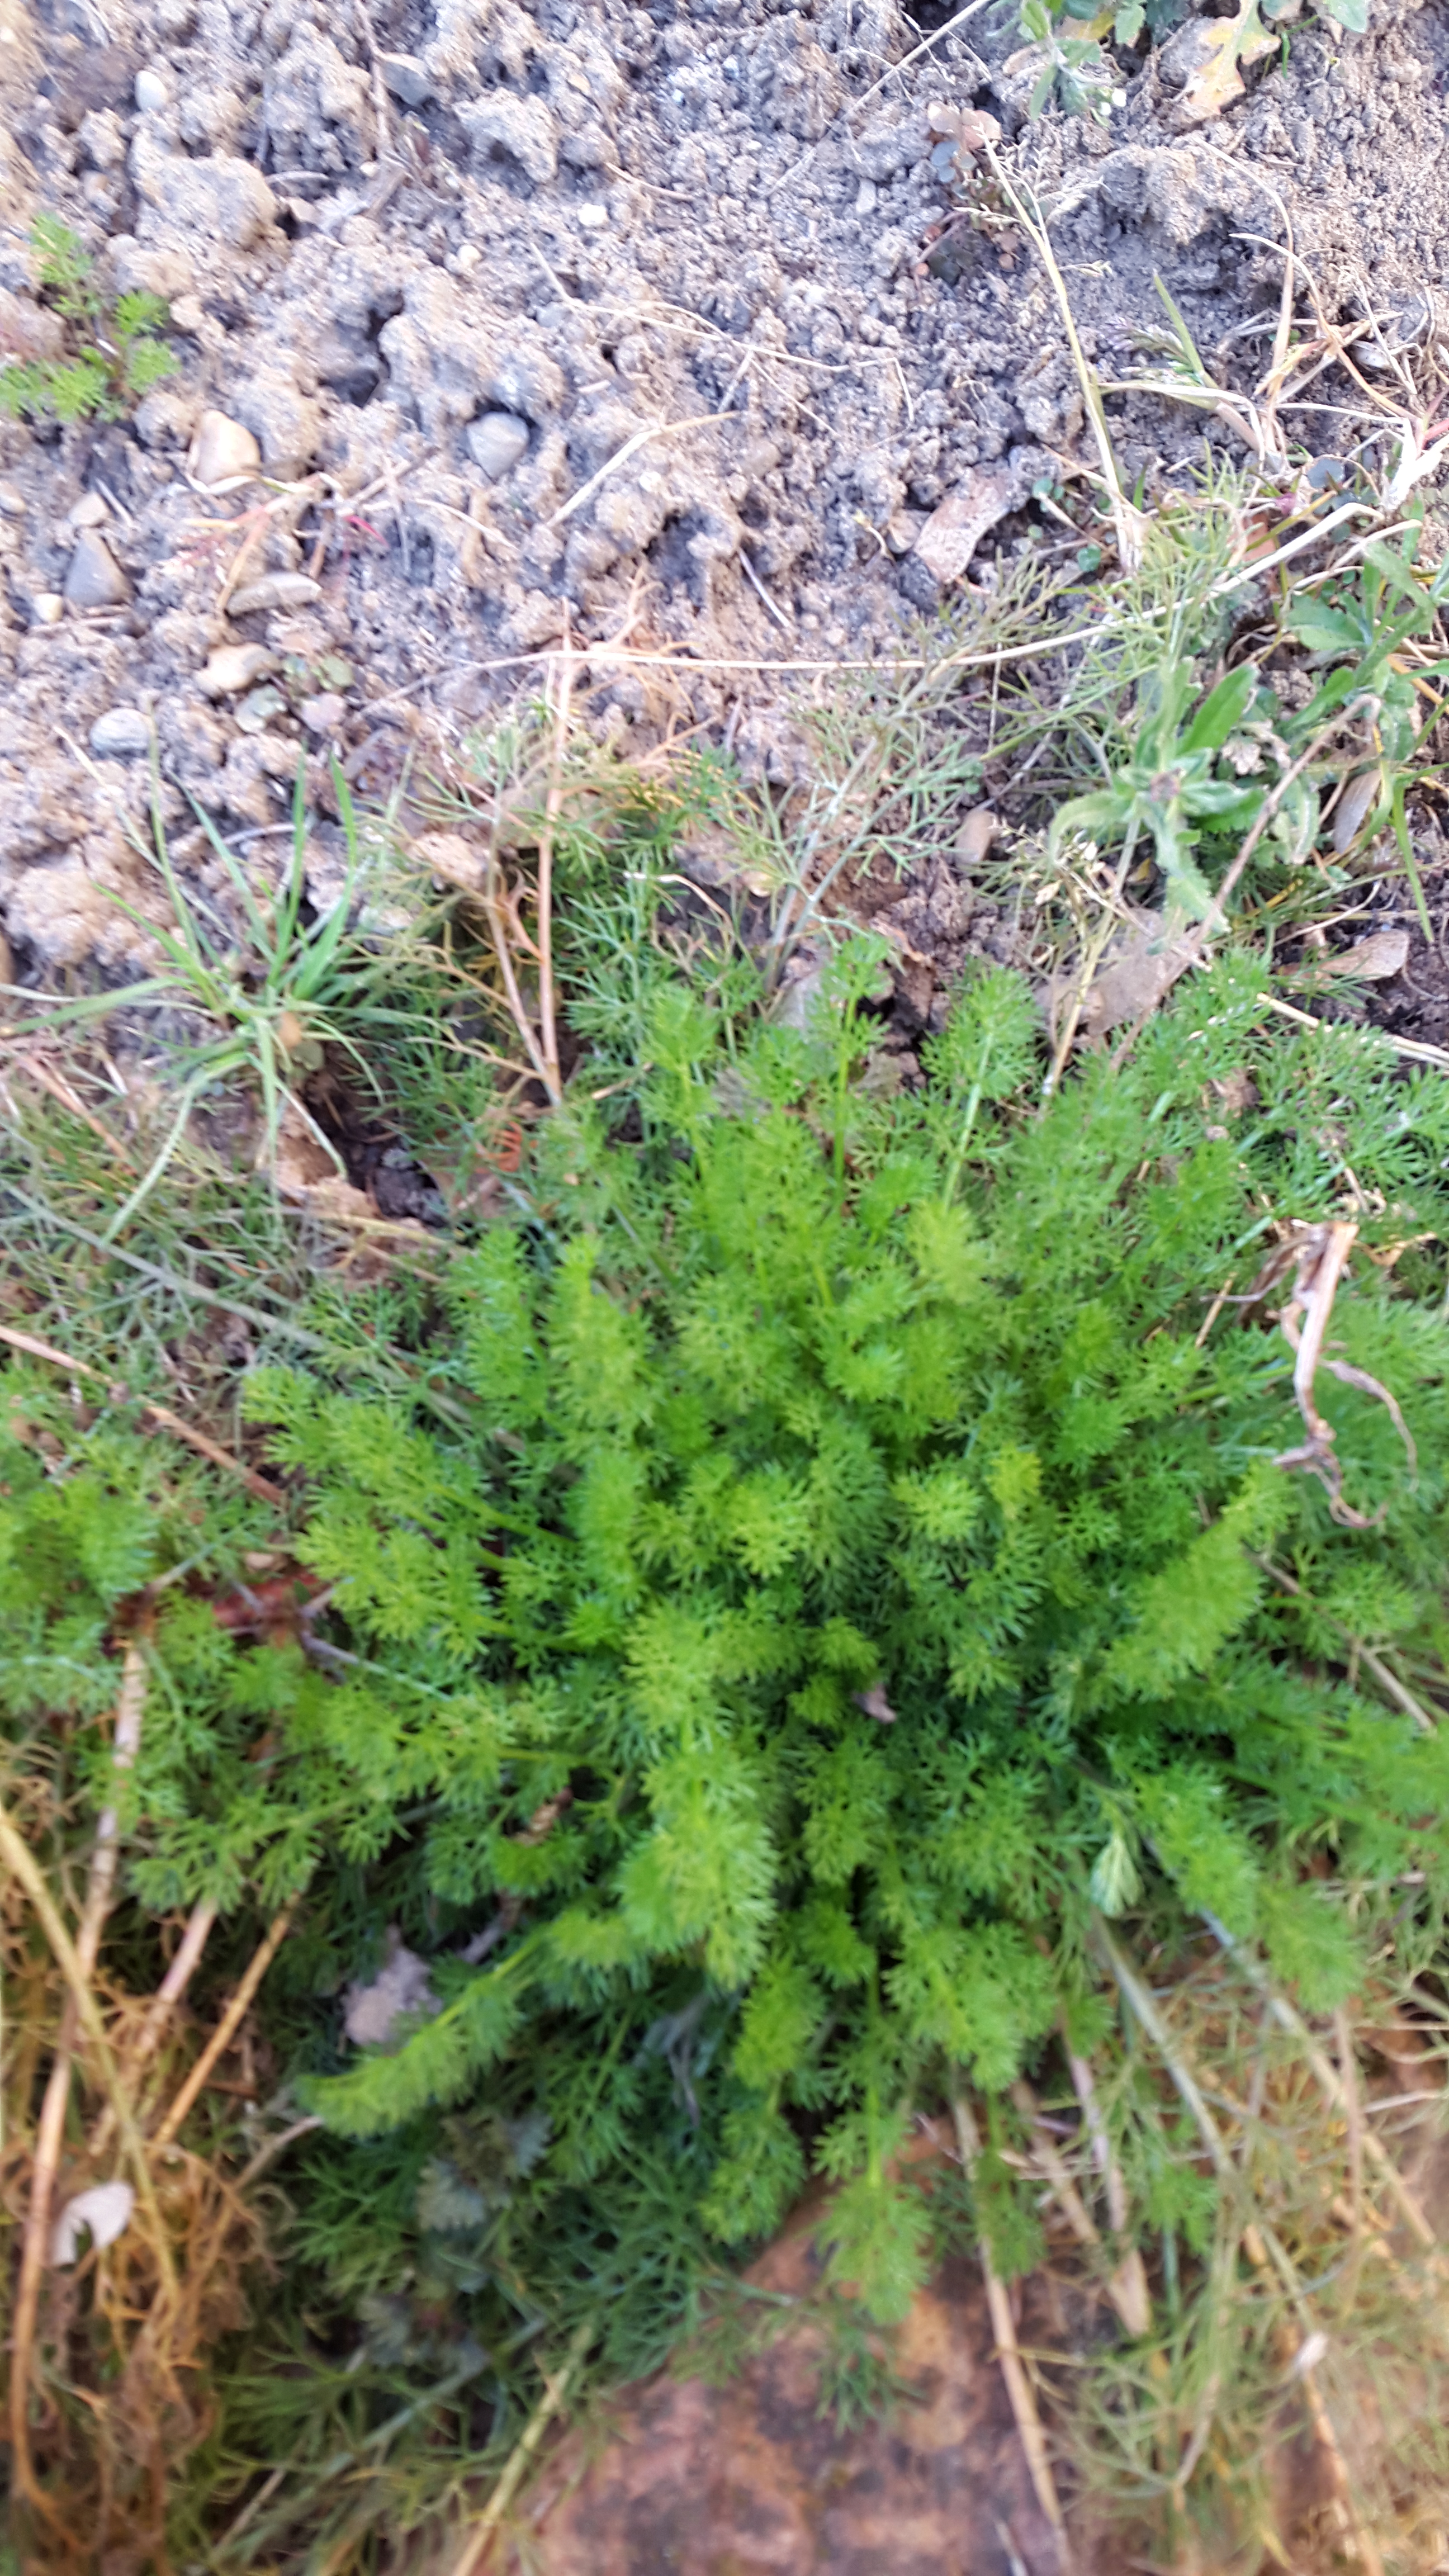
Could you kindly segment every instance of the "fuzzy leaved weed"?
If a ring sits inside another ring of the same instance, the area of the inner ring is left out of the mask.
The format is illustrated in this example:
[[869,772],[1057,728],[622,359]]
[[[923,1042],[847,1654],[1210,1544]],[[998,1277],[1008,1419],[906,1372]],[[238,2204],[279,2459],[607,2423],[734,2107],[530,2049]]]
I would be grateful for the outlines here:
[[[534,2124],[530,2206],[627,2169],[666,2066],[686,2183],[716,2239],[759,2238],[816,2169],[842,2186],[829,2205],[834,2277],[899,2316],[926,2261],[927,2210],[894,2169],[913,2109],[961,2084],[1003,2088],[1060,2017],[1091,2020],[1093,1907],[1209,1910],[1317,2009],[1353,1984],[1359,1935],[1411,1867],[1437,1886],[1449,1757],[1371,1681],[1347,1640],[1440,1656],[1448,1341],[1424,1241],[1444,1232],[1449,1093],[1353,1029],[1265,1033],[1253,975],[1229,964],[1203,979],[1114,1066],[1099,1058],[1043,1107],[1041,1047],[1026,986],[996,969],[968,983],[914,1093],[860,1085],[878,955],[867,943],[836,961],[807,1035],[764,1019],[743,1039],[681,984],[654,995],[644,1087],[614,1133],[615,1103],[563,1108],[510,1217],[457,1259],[433,1356],[472,1397],[471,1432],[345,1394],[299,1373],[258,1372],[247,1403],[312,1492],[302,1553],[334,1593],[337,1648],[397,1681],[278,1714],[276,1759],[343,1783],[351,1837],[410,1854],[414,1912],[436,1935],[428,2004],[309,2097],[337,2134],[430,2136],[475,2241],[504,2224],[447,2158],[460,2104]],[[1333,1313],[1330,1349],[1360,1380],[1319,1384],[1357,1529],[1335,1522],[1324,1482],[1278,1461],[1303,1445],[1289,1350],[1269,1300],[1211,1310],[1226,1283],[1241,1297],[1285,1228],[1339,1216],[1357,1210],[1360,1242]],[[1411,1456],[1369,1377],[1393,1392],[1415,1447]]]

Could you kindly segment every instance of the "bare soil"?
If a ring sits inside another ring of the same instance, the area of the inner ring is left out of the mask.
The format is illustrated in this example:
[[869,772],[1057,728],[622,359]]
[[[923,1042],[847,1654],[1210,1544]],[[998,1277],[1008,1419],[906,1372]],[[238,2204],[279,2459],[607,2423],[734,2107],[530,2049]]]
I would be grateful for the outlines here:
[[[1307,21],[1244,101],[1206,129],[1180,133],[1173,44],[1143,62],[1106,129],[1051,113],[1029,126],[1005,0],[920,55],[921,29],[891,0],[656,0],[650,9],[518,0],[269,1],[0,0],[0,353],[46,343],[29,227],[42,209],[74,226],[117,289],[147,286],[168,300],[181,371],[120,424],[0,429],[0,912],[21,974],[125,964],[137,937],[112,897],[155,903],[116,817],[145,805],[146,760],[85,745],[98,720],[123,708],[154,720],[168,801],[183,832],[198,798],[266,873],[301,761],[321,794],[334,749],[362,781],[395,773],[408,741],[495,718],[565,632],[671,658],[621,669],[585,701],[591,723],[641,745],[670,725],[725,740],[754,772],[786,776],[798,754],[789,697],[807,678],[760,665],[884,655],[943,594],[915,543],[930,511],[994,473],[1013,499],[989,549],[1075,540],[1042,518],[1032,487],[1082,451],[1082,410],[1056,303],[1029,247],[966,233],[955,277],[932,276],[924,254],[948,204],[928,157],[933,103],[986,108],[1048,211],[1087,352],[1111,379],[1162,321],[1160,275],[1209,361],[1242,383],[1260,368],[1281,284],[1285,220],[1331,314],[1373,309],[1404,338],[1438,331],[1449,179],[1445,132],[1449,29],[1438,8],[1381,0],[1362,39]],[[1149,490],[1203,456],[1202,416],[1131,396],[1113,402],[1122,465]],[[207,407],[255,434],[266,477],[221,497],[188,478],[187,451]],[[1346,449],[1361,432],[1349,386],[1327,377],[1291,427],[1315,453]],[[65,600],[83,536],[109,550],[122,596],[99,608]],[[249,643],[276,657],[255,685],[203,693],[201,672],[219,649]],[[248,591],[280,574],[292,596],[247,608]]]

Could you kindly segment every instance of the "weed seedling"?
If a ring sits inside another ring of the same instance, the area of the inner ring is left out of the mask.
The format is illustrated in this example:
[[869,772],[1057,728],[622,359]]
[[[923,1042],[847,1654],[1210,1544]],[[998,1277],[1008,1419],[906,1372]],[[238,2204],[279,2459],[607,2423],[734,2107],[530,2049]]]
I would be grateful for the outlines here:
[[38,259],[42,291],[66,327],[66,350],[60,357],[14,360],[0,367],[0,415],[69,423],[80,419],[119,420],[131,411],[149,389],[176,372],[177,361],[160,336],[169,322],[164,300],[148,292],[130,292],[110,300],[99,285],[93,260],[76,235],[55,216],[42,214],[33,225],[31,240]]

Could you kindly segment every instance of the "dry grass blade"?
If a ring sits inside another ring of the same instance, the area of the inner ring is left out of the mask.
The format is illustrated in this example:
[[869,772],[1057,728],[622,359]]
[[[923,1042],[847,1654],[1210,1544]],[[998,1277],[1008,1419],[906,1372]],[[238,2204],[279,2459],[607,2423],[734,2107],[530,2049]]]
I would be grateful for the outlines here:
[[484,2510],[452,2566],[449,2576],[475,2576],[551,2421],[563,2407],[572,2382],[584,2358],[595,2331],[593,2320],[587,2318],[577,2329],[559,2371],[547,2377],[545,2392],[509,2457]]
[[1040,208],[1024,199],[1014,184],[989,140],[982,149],[1006,200],[1042,260],[1058,304],[1097,449],[1102,480],[1109,498],[1119,557],[1124,571],[1131,573],[1140,568],[1147,521],[1125,493],[1112,445],[1098,380],[1080,340],[1065,283]]
[[[14,2475],[19,2492],[31,2503],[46,2504],[34,2478],[29,2431],[30,2371],[41,2279],[48,2255],[51,2207],[70,2093],[72,2062],[78,2023],[76,1999],[67,1999],[37,2129],[12,2333],[10,2407]],[[83,1917],[76,1943],[77,1966],[88,1987],[94,1976],[103,1929],[113,1896],[118,1854],[119,1819],[116,1805],[108,1803],[98,1820]],[[147,1684],[146,1665],[140,1645],[133,1640],[126,1647],[112,1743],[112,1774],[122,1778],[133,1767],[139,1747]]]
[[1280,2328],[1279,2349],[1294,2378],[1301,2383],[1312,2429],[1330,2473],[1340,2530],[1357,2562],[1372,2576],[1384,2576],[1383,2559],[1358,2510],[1348,2465],[1317,2375],[1317,2363],[1327,2349],[1327,2339],[1314,2323],[1313,2314],[1294,2265],[1275,2230],[1267,2224],[1251,2223],[1244,2229],[1242,2241],[1251,2261],[1263,2271],[1272,2263],[1298,2317],[1303,2337],[1295,2353],[1291,2331]]
[[91,2049],[97,2073],[108,2094],[125,2151],[135,2177],[137,2195],[153,2232],[155,2257],[167,2302],[174,2302],[178,2290],[175,2269],[143,2141],[112,2054],[95,1996],[41,1871],[7,1809],[0,1804],[0,1858],[16,1878],[33,1907],[74,2004],[80,2029]]
[[[1296,2040],[1327,2102],[1347,2122],[1349,2107],[1342,2080],[1294,2006],[1275,1990],[1260,1963],[1239,1944],[1215,1916],[1205,1910],[1203,1918],[1219,1943],[1264,1998],[1279,2026]],[[1372,2125],[1364,2125],[1363,2149],[1373,2162],[1420,2245],[1430,2252],[1438,2248],[1434,2229]]]
[[544,815],[537,852],[537,944],[539,971],[539,1028],[545,1078],[553,1101],[561,1098],[552,959],[553,857],[555,837],[562,803],[564,771],[572,693],[572,660],[566,611],[563,645],[556,685],[555,723]]
[[295,1899],[278,1912],[248,1965],[215,2031],[155,2132],[153,2144],[158,2151],[171,2143],[207,2082],[211,2073],[231,2042],[289,1928],[295,1906]]
[[[133,2099],[139,2097],[141,2076],[159,2047],[172,2012],[182,1997],[200,1960],[217,1917],[217,1907],[205,1899],[194,1906],[176,1952],[161,1983],[148,2006],[140,2030],[125,2056],[124,2075]],[[93,2160],[108,2142],[113,2126],[113,2115],[109,2104],[103,2110],[88,2142],[88,2152]]]
[[1435,1720],[1382,1659],[1340,1621],[1314,1603],[1297,1580],[1269,1559],[1260,1556],[1256,1560],[1274,1583],[1287,1594],[1309,1603],[1318,1617],[1327,1619],[1348,1642],[1359,1664],[1373,1676],[1388,1697],[1410,1718],[1421,1733],[1431,1734],[1437,1731]]
[[1280,1454],[1274,1463],[1286,1469],[1303,1467],[1318,1478],[1328,1492],[1330,1513],[1341,1525],[1362,1530],[1379,1525],[1384,1511],[1364,1516],[1342,1498],[1342,1469],[1335,1452],[1335,1430],[1318,1411],[1314,1387],[1319,1366],[1384,1404],[1405,1444],[1412,1476],[1418,1464],[1413,1440],[1394,1396],[1377,1379],[1350,1364],[1325,1356],[1324,1345],[1335,1298],[1358,1228],[1354,1222],[1340,1221],[1299,1229],[1297,1267],[1292,1293],[1280,1316],[1280,1327],[1295,1355],[1294,1392],[1309,1438],[1301,1448]]
[[[1040,2416],[1019,2347],[1007,2289],[997,2272],[984,2235],[980,2245],[980,2260],[998,2358],[1038,2503],[1053,2533],[1062,2576],[1071,2576],[1072,2554]],[[973,2173],[982,2149],[973,2113],[964,2098],[956,2097],[951,2106],[961,2160],[968,2179]]]
[[1147,1988],[1118,1947],[1101,1916],[1093,1916],[1094,1939],[1135,2019],[1160,2055],[1182,2099],[1193,2118],[1220,2181],[1231,2186],[1236,2178],[1232,2155],[1196,2081],[1183,2060]]
[[[281,1507],[287,1499],[281,1488],[242,1463],[206,1435],[165,1406],[142,1399],[141,1410],[154,1422],[210,1461],[239,1479],[257,1498]],[[106,1383],[103,1372],[44,1341],[15,1328],[0,1326],[0,1341],[29,1356],[101,1385]]]
[[[1079,2243],[1094,2250],[1101,2248],[1102,2238],[1041,2116],[1040,2109],[1029,2085],[1020,2080],[1012,2088],[1013,2098],[1031,2127],[1033,2155]],[[1108,2296],[1125,2330],[1134,2337],[1146,2334],[1151,2328],[1151,2303],[1141,2254],[1134,2246],[1104,2282]]]

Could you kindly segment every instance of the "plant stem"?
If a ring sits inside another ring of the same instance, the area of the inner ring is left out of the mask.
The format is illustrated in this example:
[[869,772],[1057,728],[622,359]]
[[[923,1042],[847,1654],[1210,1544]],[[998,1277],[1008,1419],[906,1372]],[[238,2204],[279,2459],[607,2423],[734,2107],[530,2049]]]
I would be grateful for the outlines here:
[[[11,2435],[16,2486],[28,2502],[45,2504],[35,2480],[29,2438],[30,2361],[38,2310],[40,2283],[48,2252],[50,2211],[70,2095],[72,2061],[79,2020],[75,1995],[68,1995],[38,2124],[14,2315],[10,2387]],[[89,1990],[113,1893],[118,1854],[119,1821],[116,1806],[110,1802],[98,1818],[83,1916],[74,1951],[78,1971]],[[112,1774],[118,1781],[133,1767],[138,1749],[146,1696],[146,1666],[140,1645],[133,1640],[126,1647],[116,1711],[112,1753]]]
[[[983,2232],[979,2253],[998,2359],[1038,2503],[1052,2531],[1062,2576],[1072,2576],[1072,2555],[1040,2417],[1020,2351],[1007,2288],[997,2272]],[[963,2097],[953,2097],[951,2106],[962,2165],[969,2180],[981,2153],[981,2141],[970,2106]]]
[[288,1930],[296,1902],[293,1898],[278,1912],[243,1975],[219,2023],[155,2133],[152,2146],[159,2150],[171,2143],[238,2028]]
[[551,2420],[562,2408],[570,2385],[595,2333],[594,2319],[588,2318],[577,2328],[559,2372],[546,2380],[546,2391],[509,2457],[481,2517],[469,2535],[450,2572],[450,2576],[474,2576]]
[[44,1876],[6,1807],[0,1802],[0,1858],[18,1880],[31,1903],[73,1999],[80,2028],[92,2049],[98,2074],[112,2101],[117,2126],[136,2179],[137,2194],[154,2232],[154,2249],[166,2299],[175,2302],[178,2281],[143,2142],[107,2039],[101,2014],[73,1943],[52,1897]]

